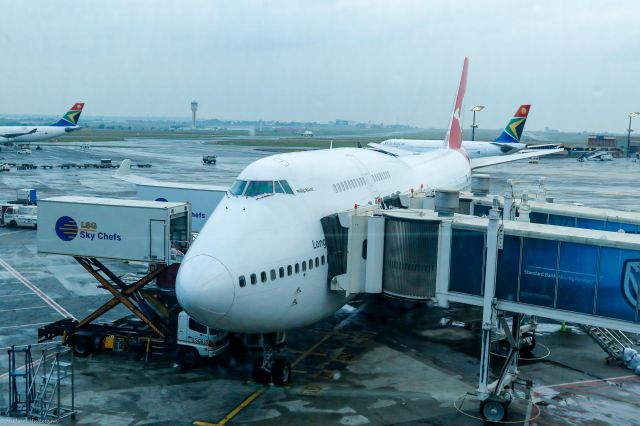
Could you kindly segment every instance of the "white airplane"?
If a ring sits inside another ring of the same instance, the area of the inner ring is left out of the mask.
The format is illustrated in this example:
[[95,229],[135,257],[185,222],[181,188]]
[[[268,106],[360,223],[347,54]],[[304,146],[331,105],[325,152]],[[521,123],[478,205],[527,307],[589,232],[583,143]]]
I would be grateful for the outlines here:
[[447,148],[416,154],[392,148],[377,147],[373,149],[339,148],[273,155],[256,161],[245,168],[210,217],[186,255],[177,275],[176,294],[182,308],[198,321],[210,327],[239,333],[262,334],[263,355],[254,363],[253,377],[256,382],[265,383],[271,380],[277,385],[286,384],[290,380],[291,366],[284,358],[276,357],[275,337],[277,332],[303,327],[329,317],[349,301],[347,296],[329,290],[327,248],[320,218],[353,208],[354,204],[366,205],[424,185],[426,189],[467,187],[474,168],[541,155],[537,153],[490,157],[470,161],[461,145],[460,113],[466,84],[468,61],[465,57],[459,89],[445,142]]
[[85,103],[75,103],[59,121],[53,124],[45,126],[0,126],[0,143],[13,142],[32,142],[45,140],[61,136],[81,128],[77,124]]
[[[523,104],[518,109],[514,115],[509,121],[499,136],[494,141],[463,141],[462,146],[468,154],[470,158],[476,158],[500,155],[513,154],[528,147],[526,144],[520,143],[520,139],[524,128],[531,105],[527,104]],[[414,152],[424,152],[435,149],[441,149],[443,141],[439,140],[388,139],[382,142],[378,145],[384,146],[398,148]],[[546,144],[545,148],[550,148]]]

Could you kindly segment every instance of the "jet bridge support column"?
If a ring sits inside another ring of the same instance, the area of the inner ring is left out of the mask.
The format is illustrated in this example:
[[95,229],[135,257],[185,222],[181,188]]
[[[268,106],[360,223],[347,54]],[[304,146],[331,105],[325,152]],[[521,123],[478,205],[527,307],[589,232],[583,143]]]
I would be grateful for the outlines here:
[[443,217],[440,225],[438,239],[438,249],[436,275],[436,296],[439,307],[448,308],[449,306],[448,292],[449,288],[451,252],[452,234],[452,218],[448,217]]
[[492,325],[495,319],[495,292],[499,235],[501,225],[499,223],[499,203],[496,197],[493,201],[493,207],[489,213],[489,222],[487,232],[487,247],[483,309],[480,372],[478,392],[480,393],[480,399],[485,400],[488,396],[488,381],[490,349],[490,338]]

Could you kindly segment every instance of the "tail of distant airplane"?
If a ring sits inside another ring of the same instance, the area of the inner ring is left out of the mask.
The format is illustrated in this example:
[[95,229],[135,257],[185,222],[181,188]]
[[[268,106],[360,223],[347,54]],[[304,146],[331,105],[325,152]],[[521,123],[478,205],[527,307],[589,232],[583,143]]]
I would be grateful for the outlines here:
[[53,126],[67,127],[68,126],[77,126],[80,116],[84,106],[84,103],[75,103],[60,120],[52,125]]
[[520,106],[517,111],[504,128],[501,134],[493,142],[506,143],[520,143],[520,141],[527,118],[531,105],[526,104]]
[[444,147],[447,148],[457,150],[462,150],[462,131],[460,118],[466,87],[468,68],[468,58],[464,58],[463,68],[458,91],[451,118],[451,122],[444,141]]

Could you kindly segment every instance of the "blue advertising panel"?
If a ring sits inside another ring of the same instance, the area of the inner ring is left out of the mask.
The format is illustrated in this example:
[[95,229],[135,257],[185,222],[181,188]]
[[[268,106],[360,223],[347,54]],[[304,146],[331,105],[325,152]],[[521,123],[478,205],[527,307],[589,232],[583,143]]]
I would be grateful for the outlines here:
[[578,217],[576,221],[576,227],[586,229],[601,230],[605,230],[606,226],[605,220],[601,220],[582,218]]
[[614,248],[602,247],[600,251],[600,270],[596,304],[596,314],[614,318],[633,321],[637,319],[638,289],[640,266],[640,252]]
[[519,301],[542,306],[553,307],[555,299],[555,291],[557,276],[557,266],[558,242],[556,241],[528,238],[523,238],[522,257],[520,273],[520,290]]
[[498,258],[496,284],[496,297],[504,300],[517,301],[517,296],[519,277],[519,265],[521,245],[521,237],[517,236],[505,235],[503,242],[503,249],[498,251]]
[[475,231],[460,229],[452,229],[452,236],[451,258],[450,269],[450,290],[481,296],[482,296],[484,276],[484,257],[485,235],[483,231]]
[[575,217],[559,215],[549,214],[548,220],[548,224],[551,225],[571,227],[576,227],[576,219]]
[[623,223],[613,222],[607,222],[606,226],[606,230],[612,232],[617,232],[621,230],[622,230],[626,233],[638,233],[638,226],[636,225]]
[[565,242],[560,242],[560,255],[558,273],[558,284],[556,308],[588,314],[594,314],[595,295],[597,282],[598,256],[598,247],[580,244]]

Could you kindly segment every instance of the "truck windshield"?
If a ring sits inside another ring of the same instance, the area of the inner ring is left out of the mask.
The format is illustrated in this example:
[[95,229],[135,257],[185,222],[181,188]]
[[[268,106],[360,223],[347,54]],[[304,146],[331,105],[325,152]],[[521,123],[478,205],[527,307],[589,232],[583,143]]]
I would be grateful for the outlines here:
[[242,195],[247,184],[247,181],[243,180],[236,180],[229,190],[229,192],[233,195],[238,195],[236,196]]

